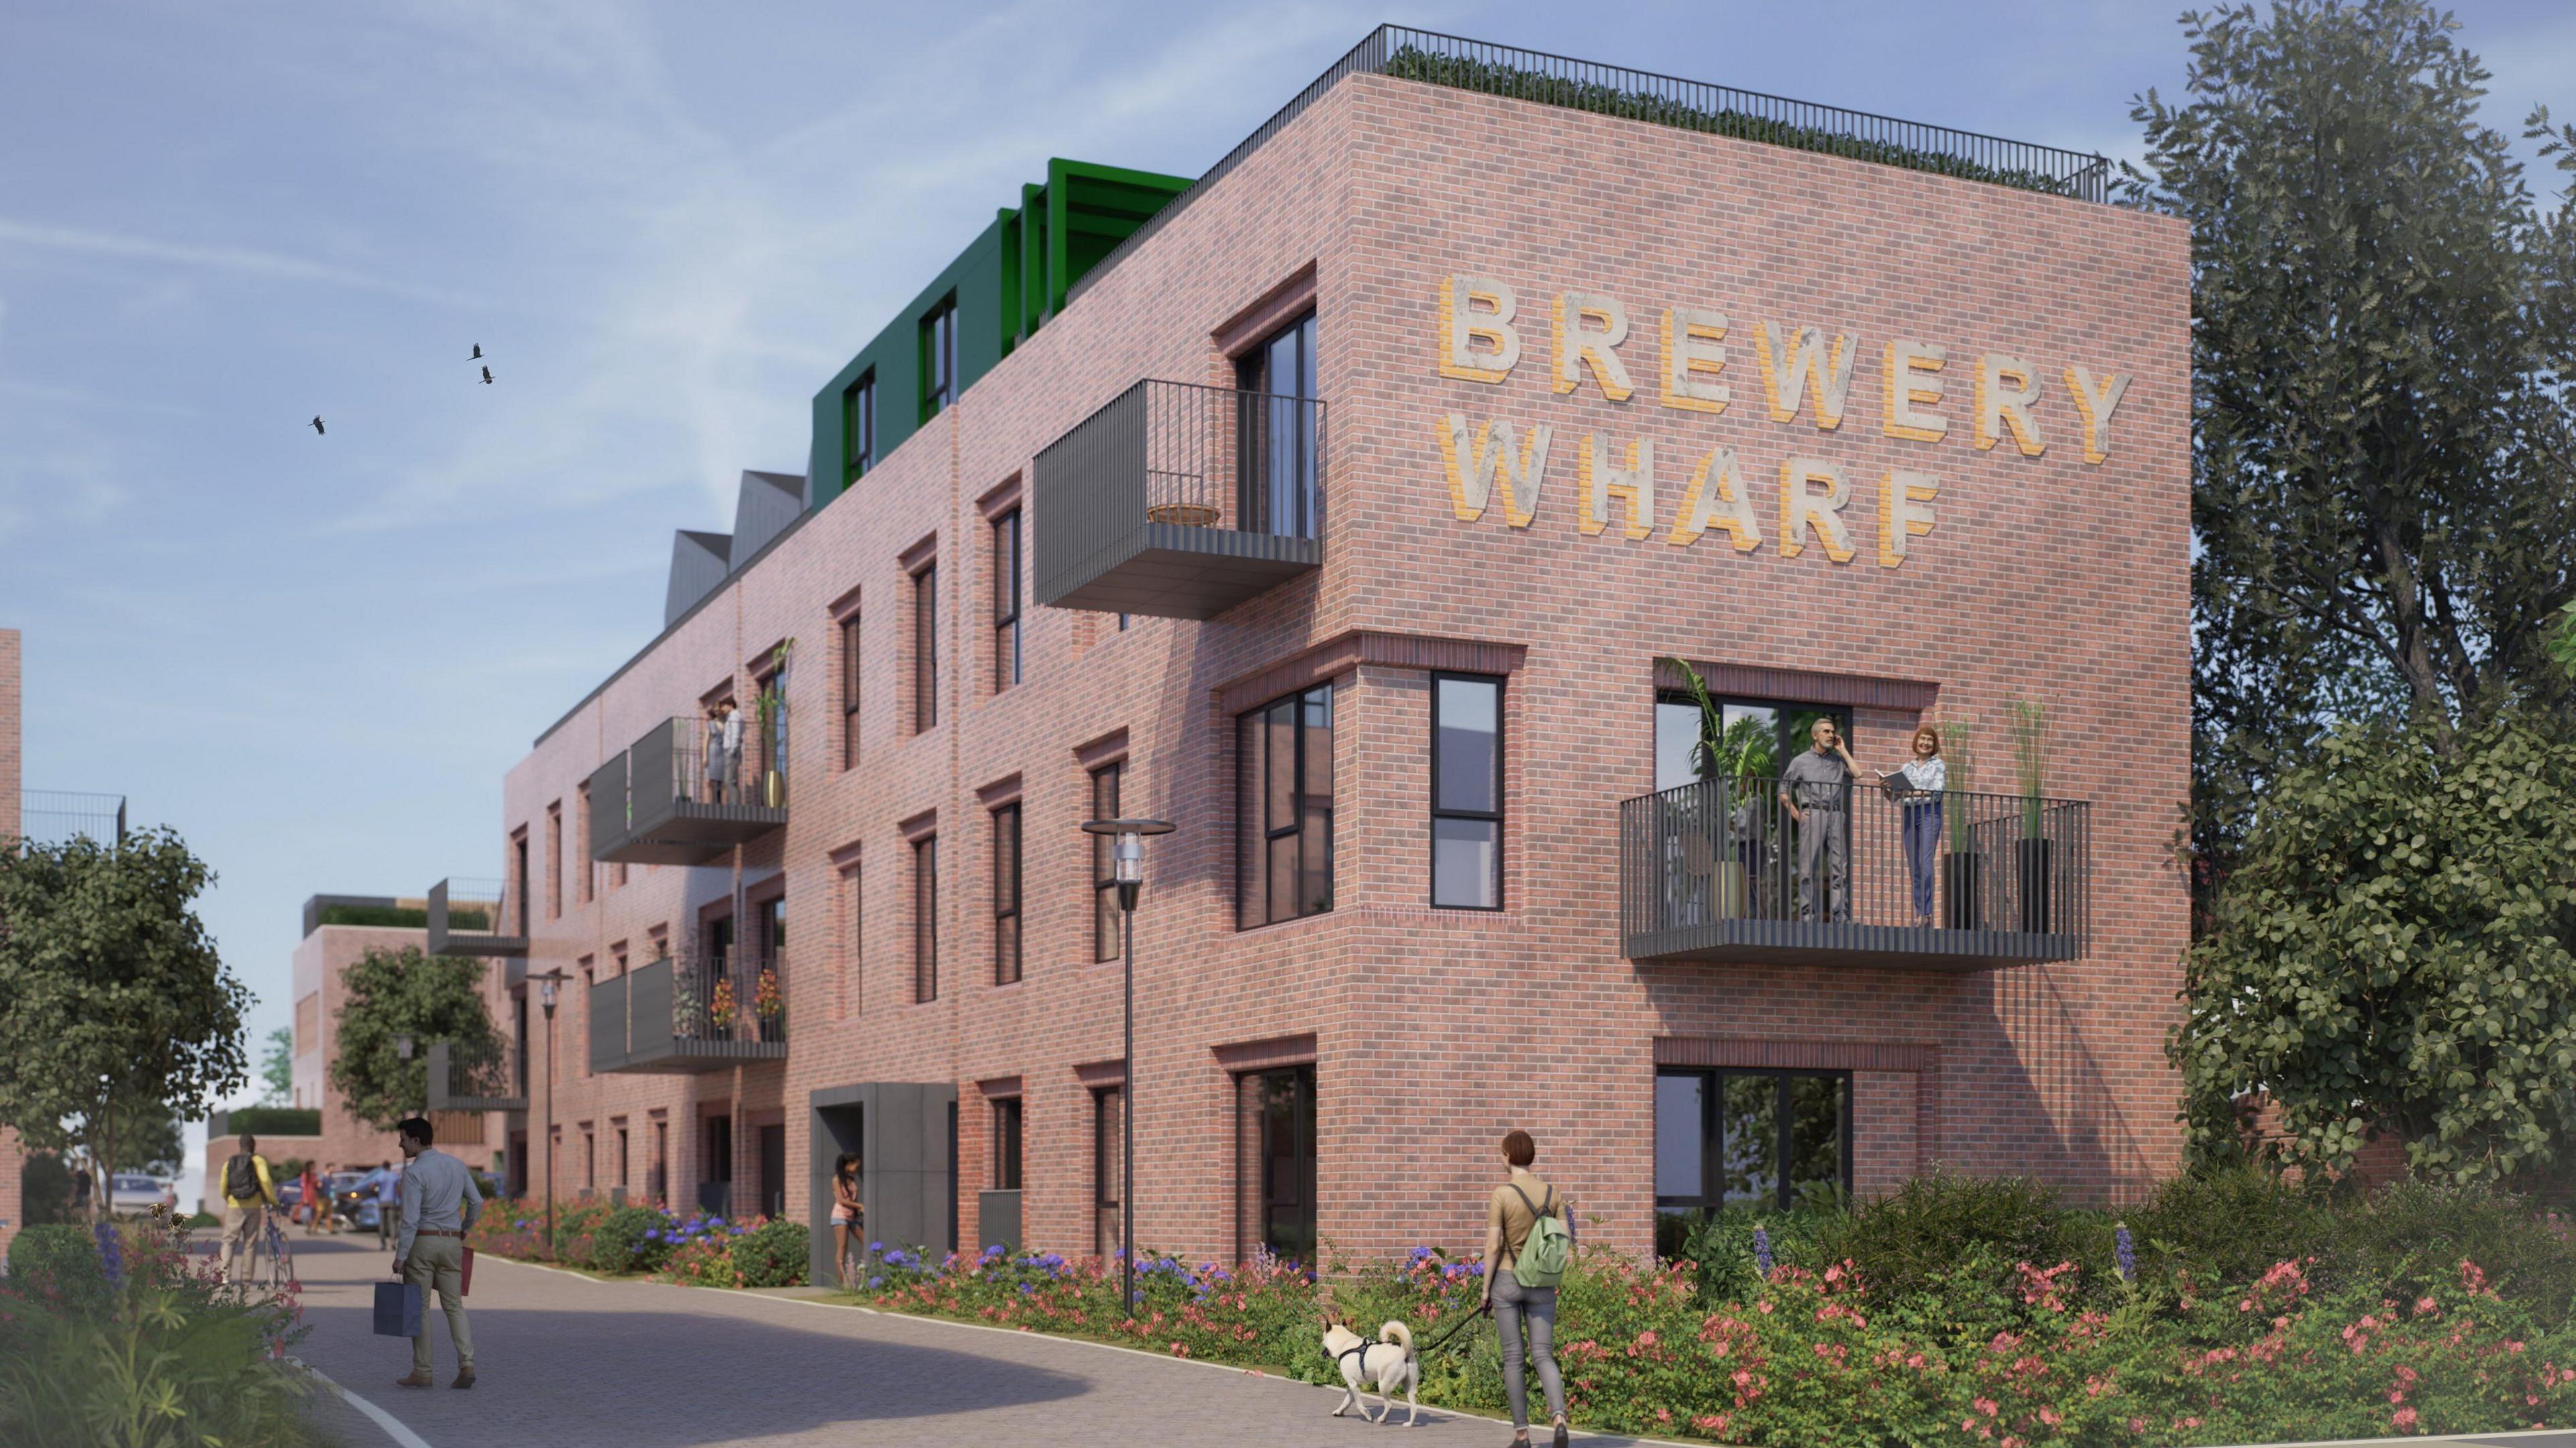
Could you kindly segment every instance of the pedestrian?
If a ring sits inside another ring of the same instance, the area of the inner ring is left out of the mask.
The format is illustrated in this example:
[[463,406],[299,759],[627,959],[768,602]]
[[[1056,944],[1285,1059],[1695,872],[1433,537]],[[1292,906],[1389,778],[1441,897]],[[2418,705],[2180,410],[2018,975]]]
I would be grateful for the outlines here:
[[852,1280],[850,1264],[863,1238],[862,1205],[859,1190],[862,1157],[855,1153],[841,1153],[836,1160],[833,1181],[833,1205],[830,1217],[834,1241],[836,1277],[840,1286],[847,1290]]
[[237,1138],[237,1151],[228,1159],[220,1180],[219,1191],[223,1204],[224,1275],[227,1281],[240,1282],[237,1265],[246,1254],[255,1261],[267,1211],[276,1205],[276,1195],[266,1160],[257,1154],[255,1138],[245,1132]]
[[424,1308],[420,1334],[412,1339],[412,1370],[396,1384],[419,1389],[433,1386],[427,1302],[433,1288],[440,1299],[459,1366],[451,1388],[470,1389],[476,1380],[472,1342],[463,1296],[464,1238],[480,1215],[482,1202],[470,1170],[458,1159],[432,1149],[433,1129],[429,1120],[415,1116],[398,1123],[398,1142],[407,1163],[402,1177],[394,1275],[420,1289]]
[[1523,1337],[1526,1330],[1528,1356],[1537,1371],[1552,1420],[1554,1448],[1567,1448],[1568,1426],[1561,1375],[1552,1350],[1558,1290],[1553,1286],[1522,1286],[1513,1270],[1539,1218],[1555,1215],[1571,1235],[1572,1214],[1554,1198],[1552,1187],[1528,1170],[1535,1157],[1534,1139],[1526,1131],[1514,1129],[1503,1138],[1502,1153],[1509,1169],[1508,1179],[1491,1193],[1483,1260],[1486,1265],[1482,1308],[1493,1312],[1501,1342],[1502,1374],[1513,1421],[1515,1446],[1529,1443]]
[[378,1231],[380,1248],[393,1246],[401,1214],[399,1191],[404,1171],[391,1163],[385,1163],[380,1166],[375,1189],[379,1221]]
[[308,1238],[318,1234],[321,1208],[319,1174],[313,1163],[306,1162],[298,1178],[299,1201],[298,1210],[304,1217],[304,1228]]

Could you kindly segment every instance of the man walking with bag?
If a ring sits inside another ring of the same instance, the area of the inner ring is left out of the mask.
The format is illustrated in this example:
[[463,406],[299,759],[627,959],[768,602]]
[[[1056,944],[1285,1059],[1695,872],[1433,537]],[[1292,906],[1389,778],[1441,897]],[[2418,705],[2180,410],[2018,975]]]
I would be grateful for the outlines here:
[[465,1235],[481,1212],[481,1198],[468,1168],[455,1158],[431,1149],[433,1130],[428,1120],[416,1116],[398,1123],[398,1141],[407,1163],[401,1178],[394,1275],[420,1290],[423,1310],[419,1336],[414,1337],[412,1371],[396,1385],[423,1389],[434,1385],[427,1305],[431,1290],[437,1291],[460,1367],[451,1387],[469,1389],[475,1382],[474,1355],[464,1298]]
[[240,1283],[239,1263],[247,1255],[255,1263],[267,1211],[275,1206],[276,1196],[266,1160],[256,1153],[255,1137],[247,1132],[238,1137],[236,1153],[229,1158],[223,1172],[220,1188],[224,1207],[223,1239],[225,1280]]

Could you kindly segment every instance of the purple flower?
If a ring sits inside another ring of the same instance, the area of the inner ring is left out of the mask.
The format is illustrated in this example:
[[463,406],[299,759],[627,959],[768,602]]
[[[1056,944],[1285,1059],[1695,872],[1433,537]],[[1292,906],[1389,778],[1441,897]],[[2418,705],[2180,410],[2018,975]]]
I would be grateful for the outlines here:
[[1766,1279],[1771,1275],[1774,1265],[1772,1249],[1767,1229],[1757,1226],[1753,1235],[1753,1247],[1760,1275]]
[[2115,1237],[2118,1274],[2125,1281],[2135,1281],[2135,1258],[2133,1240],[2129,1229],[2123,1224],[2116,1226]]
[[94,1235],[98,1244],[106,1279],[112,1287],[122,1281],[124,1270],[120,1242],[114,1224],[103,1220],[94,1225]]

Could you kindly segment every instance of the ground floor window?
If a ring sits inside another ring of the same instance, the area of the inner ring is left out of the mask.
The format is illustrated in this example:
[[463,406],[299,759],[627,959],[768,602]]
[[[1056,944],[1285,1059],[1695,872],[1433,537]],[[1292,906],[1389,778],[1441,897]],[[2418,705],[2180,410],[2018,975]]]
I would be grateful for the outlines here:
[[991,1108],[990,1178],[992,1190],[1015,1191],[1022,1189],[1022,1165],[1023,1119],[1022,1100],[1018,1096],[992,1099]]
[[1314,1067],[1308,1063],[1249,1074],[1241,1078],[1251,1159],[1241,1178],[1250,1198],[1245,1223],[1251,1244],[1280,1258],[1310,1267],[1315,1264],[1317,1180]]
[[1123,1090],[1119,1087],[1106,1087],[1093,1091],[1093,1113],[1094,1251],[1105,1258],[1120,1248],[1123,1129]]
[[1655,1190],[1660,1238],[1697,1214],[1725,1207],[1784,1208],[1801,1203],[1834,1200],[1848,1192],[1851,1179],[1851,1080],[1849,1072],[1665,1069],[1657,1072],[1655,1108]]

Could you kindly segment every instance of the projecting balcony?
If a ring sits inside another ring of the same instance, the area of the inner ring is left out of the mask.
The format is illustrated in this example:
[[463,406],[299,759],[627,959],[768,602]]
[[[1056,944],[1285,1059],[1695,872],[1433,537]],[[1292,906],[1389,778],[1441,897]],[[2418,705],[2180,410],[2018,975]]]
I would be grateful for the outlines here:
[[786,1058],[785,953],[710,953],[657,960],[619,977],[594,983],[589,989],[590,1061],[593,1072],[689,1073]]
[[1317,400],[1147,379],[1134,385],[1039,453],[1034,464],[1035,590],[1039,603],[1088,610],[1206,620],[1321,566],[1326,405]]
[[489,1051],[460,1049],[455,1043],[442,1040],[429,1043],[426,1058],[426,1105],[433,1112],[517,1112],[527,1110],[524,1068],[506,1044]]
[[[1953,791],[1907,803],[1868,783],[1855,785],[1841,810],[1806,809],[1803,823],[1782,801],[1779,780],[1748,777],[1705,780],[1621,803],[1622,953],[1638,963],[1731,962],[1811,966],[1852,965],[1958,971],[2081,958],[2089,930],[2089,803]],[[1833,855],[1837,842],[1846,861],[1841,899],[1835,899]]]
[[787,824],[785,752],[770,741],[784,738],[783,718],[764,729],[751,717],[742,716],[731,746],[706,717],[680,716],[656,726],[590,776],[590,854],[595,861],[691,865],[705,863]]
[[426,947],[431,955],[466,957],[519,958],[527,955],[528,941],[520,903],[512,898],[501,880],[452,878],[438,882],[428,893],[426,903]]

